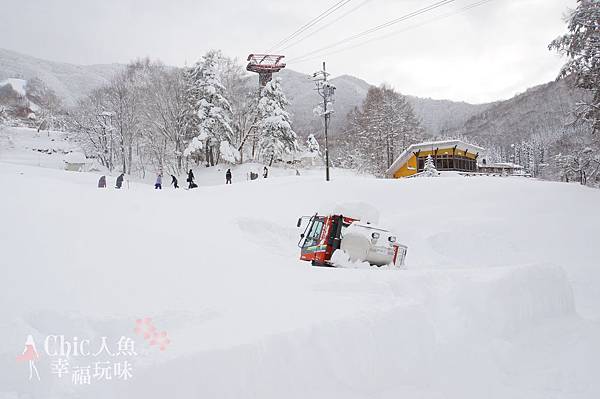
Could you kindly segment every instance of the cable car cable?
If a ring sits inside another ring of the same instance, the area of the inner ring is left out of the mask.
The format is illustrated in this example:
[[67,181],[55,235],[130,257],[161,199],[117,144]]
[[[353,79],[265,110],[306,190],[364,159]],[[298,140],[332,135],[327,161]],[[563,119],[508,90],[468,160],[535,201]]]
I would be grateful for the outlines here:
[[463,7],[458,10],[435,17],[418,24],[407,27],[384,35],[369,39],[360,43],[356,44],[336,50],[312,56],[296,57],[287,63],[301,63],[318,59],[322,57],[339,53],[346,51],[377,41],[382,40],[395,35],[438,21],[467,11],[495,0],[481,0]]
[[287,45],[280,50],[282,51],[294,46],[317,33],[330,26],[362,7],[373,0],[364,0],[364,1],[332,21],[328,24],[321,27],[292,43]]
[[442,0],[423,8],[404,15],[400,17],[376,26],[365,30],[357,34],[348,37],[331,44],[309,52],[303,55],[291,59],[287,62],[292,62],[323,51],[333,47],[336,47],[347,42],[357,39],[375,32],[393,25],[415,17],[456,1],[457,0]]
[[281,40],[271,47],[267,52],[271,52],[275,50],[288,42],[318,23],[325,18],[334,12],[341,8],[353,0],[341,0],[336,3],[308,22],[299,28],[291,34],[285,38]]

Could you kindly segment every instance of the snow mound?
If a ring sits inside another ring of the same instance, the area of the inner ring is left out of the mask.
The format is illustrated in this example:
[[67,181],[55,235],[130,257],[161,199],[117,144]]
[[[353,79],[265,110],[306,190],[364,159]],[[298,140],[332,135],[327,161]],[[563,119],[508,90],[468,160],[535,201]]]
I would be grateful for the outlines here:
[[338,267],[342,268],[363,269],[367,269],[371,267],[369,263],[365,261],[355,261],[351,260],[349,255],[346,251],[337,249],[332,255],[331,258],[331,263]]
[[[308,326],[268,335],[248,344],[193,353],[139,370],[135,378],[121,388],[122,397],[176,397],[199,396],[226,398],[254,397],[259,398],[397,398],[400,392],[406,397],[493,398],[522,397],[516,394],[527,389],[527,398],[561,397],[551,395],[553,388],[539,391],[531,389],[530,382],[546,378],[545,370],[566,370],[562,355],[552,347],[553,361],[538,370],[529,367],[534,351],[526,344],[528,340],[540,340],[535,331],[526,333],[524,343],[514,339],[514,332],[545,319],[573,315],[572,297],[563,272],[555,268],[523,266],[494,271],[490,274],[481,271],[444,273],[380,272],[386,276],[398,276],[380,286],[372,279],[355,280],[355,286],[334,278],[319,289],[318,294],[351,295],[359,287],[372,289],[371,296],[388,289],[407,302],[382,304],[375,309],[345,317],[336,317]],[[592,383],[594,371],[589,371],[587,376],[564,382],[561,392]],[[517,386],[511,377],[513,373],[526,381]],[[561,342],[566,337],[552,335]],[[567,347],[573,343],[559,343]],[[99,394],[87,397],[103,397]]]
[[64,160],[65,162],[70,163],[85,163],[88,161],[86,157],[83,153],[74,151],[65,155]]

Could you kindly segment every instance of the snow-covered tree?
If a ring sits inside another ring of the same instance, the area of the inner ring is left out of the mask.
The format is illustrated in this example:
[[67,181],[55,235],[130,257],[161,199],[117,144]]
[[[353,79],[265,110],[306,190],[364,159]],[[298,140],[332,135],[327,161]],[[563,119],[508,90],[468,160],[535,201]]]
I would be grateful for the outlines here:
[[111,171],[115,169],[144,176],[147,169],[169,171],[176,174],[184,168],[182,155],[186,134],[186,125],[183,117],[184,101],[186,97],[182,71],[166,67],[162,64],[145,59],[136,61],[128,65],[127,69],[113,78],[110,83],[93,91],[90,95],[80,101],[70,118],[70,130],[76,132],[87,156],[97,159],[99,163]]
[[313,134],[309,134],[309,135],[306,142],[307,148],[310,153],[320,153],[320,146],[317,140]]
[[234,146],[239,153],[239,160],[243,160],[243,151],[245,144],[249,142],[255,132],[257,120],[257,111],[258,93],[245,68],[238,60],[226,57],[222,57],[219,67],[218,74],[222,83],[225,88],[226,95],[231,107],[231,126],[234,132],[233,139],[230,144]]
[[348,122],[342,143],[336,148],[334,157],[342,160],[342,165],[349,167],[355,167],[375,174],[382,175],[400,153],[411,144],[421,141],[423,136],[423,130],[410,105],[404,96],[388,87],[383,86],[370,88],[360,108],[355,108],[347,117]]
[[423,173],[422,171],[422,176],[431,177],[436,177],[438,176],[438,172],[435,166],[435,164],[431,155],[428,155],[425,161],[424,168]]
[[240,158],[240,154],[238,150],[231,144],[227,141],[221,141],[220,146],[219,153],[221,158],[227,162],[232,163],[237,163]]
[[576,181],[582,184],[594,186],[600,186],[600,140],[597,135],[591,135],[585,129],[581,129],[582,131],[576,134],[566,132],[555,142],[548,146],[544,154],[545,160],[544,164],[538,163],[538,172],[537,176],[544,179],[555,180],[570,182]]
[[554,40],[549,47],[556,50],[560,53],[566,55],[569,59],[560,72],[559,78],[574,76],[576,86],[591,93],[591,99],[583,101],[575,111],[579,121],[590,123],[594,132],[600,132],[600,0],[578,0],[578,7],[571,12],[568,18],[568,33]]
[[259,145],[263,159],[271,165],[276,157],[286,153],[298,150],[297,137],[291,126],[291,115],[285,110],[289,104],[282,90],[280,78],[276,78],[267,83],[261,92],[258,107],[258,123]]
[[[214,165],[216,158],[215,153],[218,149],[222,141],[232,142],[234,134],[231,124],[231,106],[226,97],[226,90],[220,79],[218,71],[222,56],[219,51],[211,50],[191,69],[189,82],[192,87],[187,91],[195,101],[194,105],[197,116],[197,139],[203,141],[207,164]],[[189,154],[191,149],[198,150],[188,146],[186,153]]]
[[4,106],[0,105],[0,127],[4,125],[7,121],[8,120],[8,116],[6,110]]

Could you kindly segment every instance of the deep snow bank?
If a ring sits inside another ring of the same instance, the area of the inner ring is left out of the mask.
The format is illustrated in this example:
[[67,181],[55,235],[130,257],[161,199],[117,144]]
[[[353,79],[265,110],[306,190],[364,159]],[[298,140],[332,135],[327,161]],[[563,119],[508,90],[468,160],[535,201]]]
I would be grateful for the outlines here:
[[[388,291],[392,299],[385,308],[264,337],[256,342],[225,349],[204,351],[163,363],[158,366],[144,369],[135,381],[117,395],[124,398],[141,394],[152,397],[202,395],[224,398],[250,397],[263,398],[291,397],[341,398],[397,397],[399,392],[421,397],[462,396],[467,392],[487,392],[487,397],[501,399],[520,390],[507,380],[509,371],[494,363],[494,357],[501,355],[515,333],[557,318],[573,316],[572,294],[563,272],[558,268],[524,266],[490,271],[414,272],[398,272],[398,278],[387,281],[387,287],[363,284],[359,290]],[[332,281],[320,285],[316,290],[335,295],[355,293],[355,286]],[[550,393],[543,388],[529,397],[545,397]],[[528,358],[527,348],[523,346],[521,356]],[[151,381],[162,381],[157,387]]]

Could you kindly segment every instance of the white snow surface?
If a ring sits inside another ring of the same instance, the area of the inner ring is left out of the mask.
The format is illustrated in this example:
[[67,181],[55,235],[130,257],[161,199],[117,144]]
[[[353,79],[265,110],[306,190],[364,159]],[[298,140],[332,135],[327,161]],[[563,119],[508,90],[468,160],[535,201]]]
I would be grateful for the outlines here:
[[319,211],[320,214],[337,214],[357,219],[365,223],[378,223],[380,218],[380,213],[378,209],[369,203],[357,201],[351,201],[334,203],[333,200],[331,203],[321,207]]
[[65,155],[64,160],[65,162],[70,163],[84,163],[88,162],[87,158],[86,157],[83,153],[74,151],[69,153]]
[[[218,182],[192,190],[156,189],[143,182],[132,182],[127,190],[96,189],[99,174],[67,172],[53,168],[54,162],[30,162],[15,144],[19,132],[11,132],[12,148],[0,140],[0,261],[3,270],[0,285],[0,397],[45,398],[437,398],[597,398],[600,394],[600,290],[600,278],[596,250],[600,227],[600,191],[575,185],[514,178],[466,178],[381,180],[332,171],[332,182],[325,183],[321,171],[297,175],[270,167],[269,179],[249,182],[237,177],[250,165],[234,169],[234,185]],[[407,270],[317,268],[299,260],[297,218],[337,202],[367,203],[380,212],[380,223],[396,233],[399,241],[408,245]],[[47,334],[88,337],[131,335],[136,318],[151,317],[173,340],[165,352],[151,351],[140,341],[132,380],[77,386],[51,377],[48,363],[39,358],[40,382],[27,380],[27,364],[15,362],[29,333],[39,343]],[[200,182],[218,171],[208,168],[196,178]],[[36,156],[63,157],[31,151]]]

